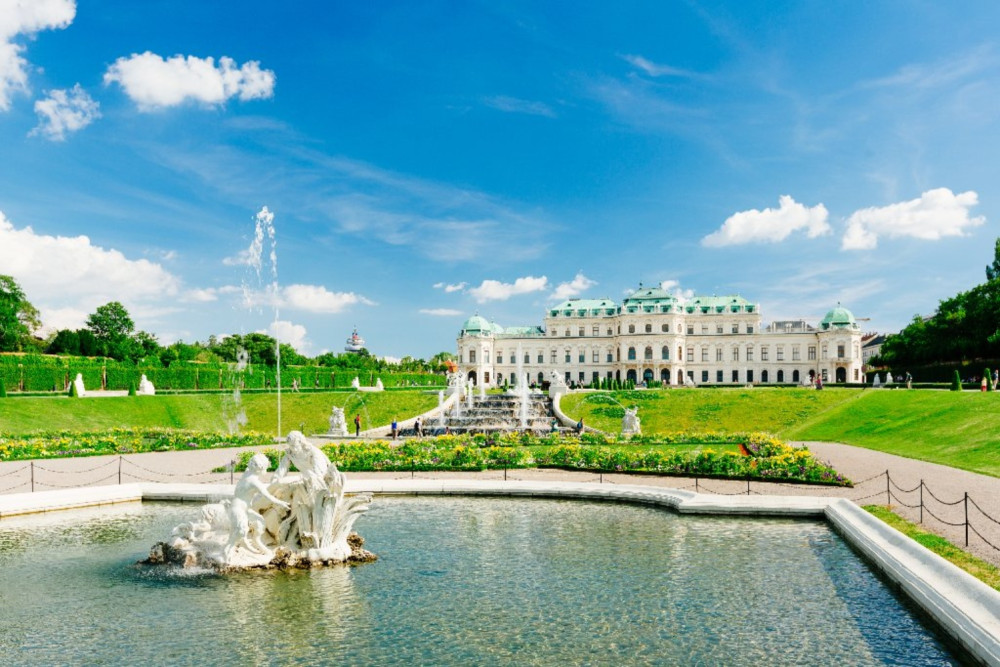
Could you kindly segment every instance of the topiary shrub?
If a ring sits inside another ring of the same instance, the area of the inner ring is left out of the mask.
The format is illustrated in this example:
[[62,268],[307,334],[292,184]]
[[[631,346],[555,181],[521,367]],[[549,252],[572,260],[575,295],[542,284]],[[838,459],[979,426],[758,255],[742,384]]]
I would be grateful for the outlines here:
[[962,391],[962,384],[960,374],[957,369],[954,371],[954,375],[950,389],[953,391]]
[[69,385],[69,389],[67,393],[69,397],[74,398],[72,397],[77,397],[77,393],[76,386],[75,382],[70,381]]
[[129,385],[128,392],[128,396],[136,396],[136,388],[135,383],[133,380]]
[[0,380],[0,398],[5,398],[8,396],[7,395],[4,383]]

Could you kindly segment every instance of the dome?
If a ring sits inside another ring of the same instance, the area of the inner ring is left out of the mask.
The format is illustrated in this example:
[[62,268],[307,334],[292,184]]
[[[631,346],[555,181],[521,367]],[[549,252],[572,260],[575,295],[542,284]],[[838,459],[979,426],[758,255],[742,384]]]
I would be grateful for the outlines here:
[[489,322],[487,319],[476,314],[468,319],[463,325],[462,330],[462,335],[489,335],[502,332],[502,327],[494,323]]
[[855,329],[859,328],[851,311],[843,307],[838,304],[838,306],[830,310],[823,319],[820,324],[821,329],[826,330],[833,328],[846,328]]

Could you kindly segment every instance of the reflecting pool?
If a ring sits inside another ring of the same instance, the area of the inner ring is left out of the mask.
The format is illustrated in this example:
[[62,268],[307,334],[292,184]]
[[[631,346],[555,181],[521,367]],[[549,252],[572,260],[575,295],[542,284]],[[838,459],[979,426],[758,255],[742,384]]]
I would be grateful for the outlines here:
[[380,497],[356,526],[380,560],[360,567],[223,576],[136,565],[152,544],[198,512],[198,505],[148,503],[0,521],[0,652],[6,664],[422,664],[941,665],[960,664],[941,641],[823,522],[680,516],[662,509],[607,503],[479,498]]

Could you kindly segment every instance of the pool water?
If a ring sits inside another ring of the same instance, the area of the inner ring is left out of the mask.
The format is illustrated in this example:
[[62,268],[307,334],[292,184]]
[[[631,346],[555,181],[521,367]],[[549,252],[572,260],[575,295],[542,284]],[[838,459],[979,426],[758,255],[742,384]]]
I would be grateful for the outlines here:
[[0,654],[6,664],[153,664],[550,665],[554,664],[775,665],[961,665],[939,638],[824,522],[681,516],[662,509],[609,503],[481,498],[380,497],[355,526],[379,560],[368,565],[293,572],[258,572],[227,576],[137,565],[155,541],[167,538],[173,526],[196,515],[197,505],[149,503],[0,521]]

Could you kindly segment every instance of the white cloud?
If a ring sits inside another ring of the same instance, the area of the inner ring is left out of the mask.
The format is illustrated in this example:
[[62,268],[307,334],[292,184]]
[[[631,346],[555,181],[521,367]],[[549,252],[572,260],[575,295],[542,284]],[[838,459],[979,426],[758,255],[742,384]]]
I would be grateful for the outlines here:
[[271,323],[265,331],[259,331],[259,333],[265,333],[273,337],[280,343],[285,343],[291,345],[295,350],[301,354],[309,355],[312,343],[307,339],[307,331],[305,327],[285,320],[279,320]]
[[918,199],[893,204],[883,207],[871,207],[854,212],[847,220],[847,227],[842,240],[842,249],[849,250],[874,249],[880,235],[890,238],[909,237],[926,240],[935,240],[951,236],[963,236],[968,228],[982,225],[985,221],[984,216],[970,217],[969,209],[978,204],[978,195],[974,190],[955,195],[948,187],[925,191]]
[[779,198],[779,209],[768,208],[761,211],[754,209],[733,214],[725,221],[720,229],[702,239],[702,245],[709,247],[717,247],[750,243],[775,243],[785,240],[793,231],[804,230],[810,239],[830,232],[831,228],[827,221],[829,213],[822,203],[808,209],[786,194]]
[[664,76],[685,77],[692,77],[691,73],[685,70],[680,69],[665,65],[654,63],[639,55],[625,55],[621,57],[635,67],[654,77]]
[[190,302],[204,303],[217,301],[220,290],[213,288],[197,288],[195,289],[187,290],[182,296],[182,300]]
[[145,259],[131,260],[119,251],[94,245],[87,236],[68,237],[38,234],[31,227],[17,228],[0,212],[0,267],[18,281],[32,303],[41,309],[65,309],[69,306],[90,308],[115,299],[126,303],[137,300],[171,297],[178,293],[181,281],[161,266]]
[[436,308],[434,309],[420,309],[418,312],[422,314],[436,316],[445,316],[449,317],[463,315],[462,311],[454,309],[440,308]]
[[546,276],[536,277],[528,276],[516,279],[513,284],[504,283],[494,280],[484,280],[479,287],[471,288],[467,291],[480,303],[484,303],[489,301],[506,300],[515,295],[547,290],[548,281]]
[[76,7],[74,0],[0,0],[0,111],[9,110],[12,96],[16,91],[28,91],[27,74],[27,62],[22,56],[25,47],[13,41],[19,36],[30,37],[40,31],[48,29],[61,29],[67,27],[75,16]]
[[219,105],[236,96],[243,101],[272,97],[276,76],[272,70],[262,70],[258,61],[249,61],[240,66],[230,57],[221,57],[217,65],[212,57],[202,58],[178,55],[166,59],[149,51],[120,58],[110,66],[104,76],[104,84],[119,83],[128,97],[143,111],[150,111],[179,105],[189,101],[210,105]]
[[71,90],[58,89],[49,91],[49,97],[35,101],[34,109],[39,118],[39,124],[31,131],[30,135],[41,135],[52,141],[64,141],[67,133],[79,131],[101,116],[98,105],[80,85],[76,84]]
[[660,283],[660,288],[668,292],[671,292],[679,302],[683,303],[694,297],[694,289],[682,289],[678,280],[665,280]]
[[462,282],[455,284],[449,284],[442,282],[434,284],[434,289],[443,289],[447,293],[451,293],[465,289],[467,286],[467,282]]
[[341,312],[349,306],[354,304],[375,305],[373,302],[362,296],[351,292],[331,292],[322,286],[299,284],[294,284],[282,288],[282,306],[307,312],[328,314]]
[[550,296],[551,299],[561,301],[575,297],[598,283],[586,277],[582,272],[578,272],[572,281],[560,283]]
[[555,118],[556,114],[552,108],[544,103],[536,101],[525,100],[517,98],[501,95],[484,98],[483,102],[485,105],[498,110],[510,113],[520,113]]

